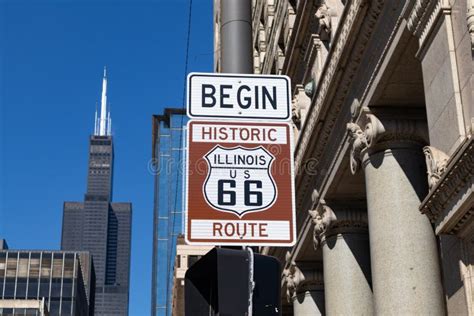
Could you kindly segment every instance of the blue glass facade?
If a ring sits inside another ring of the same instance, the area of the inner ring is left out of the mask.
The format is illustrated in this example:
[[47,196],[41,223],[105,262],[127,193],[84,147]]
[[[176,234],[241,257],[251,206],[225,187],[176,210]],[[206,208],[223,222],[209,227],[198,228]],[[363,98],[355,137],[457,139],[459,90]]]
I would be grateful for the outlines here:
[[154,219],[152,283],[152,315],[171,316],[172,296],[172,287],[177,238],[183,231],[183,190],[185,147],[185,136],[184,129],[187,122],[187,117],[185,111],[181,109],[166,109],[164,115],[154,115],[153,120],[153,144],[152,153],[153,157],[151,167],[154,177]]

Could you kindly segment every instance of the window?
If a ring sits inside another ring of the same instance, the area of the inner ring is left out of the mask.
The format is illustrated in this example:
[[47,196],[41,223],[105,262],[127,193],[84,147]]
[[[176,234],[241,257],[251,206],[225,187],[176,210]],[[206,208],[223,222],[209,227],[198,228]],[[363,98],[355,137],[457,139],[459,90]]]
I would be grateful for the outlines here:
[[[18,277],[21,277],[26,278],[28,275],[28,258],[22,258],[20,257],[18,265]],[[21,255],[23,255],[22,253]]]
[[40,298],[45,297],[49,297],[49,288],[50,282],[49,278],[41,278],[40,281],[40,289],[39,296]]
[[5,276],[6,260],[6,253],[0,253],[0,279],[3,279],[4,274]]
[[38,297],[38,281],[37,277],[35,278],[31,278],[31,276],[28,283],[27,296],[29,299],[33,298],[33,299]]
[[62,293],[63,298],[72,297],[73,293],[72,292],[72,279],[70,278],[67,278],[63,279],[63,295]]
[[15,284],[15,278],[9,278],[7,277],[6,279],[4,297],[6,299],[12,299],[14,298]]
[[6,275],[8,277],[16,277],[17,265],[17,253],[9,253],[6,265],[7,266]]
[[18,277],[17,281],[16,298],[25,298],[26,296],[26,290],[27,282],[27,278],[23,277]]
[[41,272],[40,276],[43,278],[49,278],[51,273],[51,254],[44,253],[41,262]]
[[71,299],[67,299],[63,298],[62,302],[61,311],[61,315],[69,315],[71,314],[71,310],[72,304]]
[[[53,278],[61,278],[62,276],[62,264],[63,266],[62,254],[54,254],[53,269]],[[59,255],[60,255],[60,257],[56,256]]]

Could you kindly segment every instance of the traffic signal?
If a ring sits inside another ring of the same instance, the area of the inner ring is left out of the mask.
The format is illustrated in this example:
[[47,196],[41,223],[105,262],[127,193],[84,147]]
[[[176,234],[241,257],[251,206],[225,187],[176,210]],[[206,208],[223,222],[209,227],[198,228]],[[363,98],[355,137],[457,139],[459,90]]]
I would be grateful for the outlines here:
[[[224,248],[214,248],[187,270],[185,277],[185,314],[192,316],[207,316],[211,315],[230,316],[237,316],[248,315],[249,305],[249,298],[251,290],[250,271],[251,253],[245,250],[240,250]],[[277,258],[257,254],[253,256],[253,277],[254,285],[252,299],[253,315],[280,315],[280,265]]]

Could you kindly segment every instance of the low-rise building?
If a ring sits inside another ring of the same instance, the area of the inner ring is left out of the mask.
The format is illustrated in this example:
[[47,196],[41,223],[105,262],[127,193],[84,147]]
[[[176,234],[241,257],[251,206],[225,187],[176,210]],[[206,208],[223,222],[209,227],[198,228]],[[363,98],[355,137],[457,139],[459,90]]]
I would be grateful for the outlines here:
[[192,266],[196,262],[203,256],[213,248],[209,246],[186,245],[184,241],[184,235],[179,236],[177,241],[175,263],[173,286],[172,316],[184,316],[185,305],[184,294],[185,274],[188,268]]
[[[0,315],[25,315],[25,310],[34,309],[37,313],[32,315],[61,315],[88,316],[94,314],[95,277],[92,260],[88,252],[43,251],[39,250],[34,251],[20,250],[0,250]],[[41,300],[49,313],[42,313]]]
[[31,299],[32,300],[18,299],[11,299],[0,300],[0,315],[7,316],[19,315],[38,316],[49,316],[49,315],[45,299],[43,297],[41,300]]

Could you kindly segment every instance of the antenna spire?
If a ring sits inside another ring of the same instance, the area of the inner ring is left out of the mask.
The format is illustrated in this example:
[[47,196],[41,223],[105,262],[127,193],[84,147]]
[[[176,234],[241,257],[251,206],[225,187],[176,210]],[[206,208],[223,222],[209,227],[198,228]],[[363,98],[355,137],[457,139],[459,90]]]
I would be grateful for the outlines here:
[[97,102],[96,104],[95,119],[94,131],[94,135],[99,136],[111,136],[111,125],[110,108],[107,107],[107,77],[106,66],[104,68],[102,88],[100,115],[98,116]]
[[94,124],[94,135],[98,135],[98,106],[96,101],[95,115]]
[[102,86],[101,107],[100,115],[99,128],[99,135],[101,136],[105,136],[109,135],[107,126],[109,121],[107,115],[107,80],[106,67],[104,67],[104,73]]

